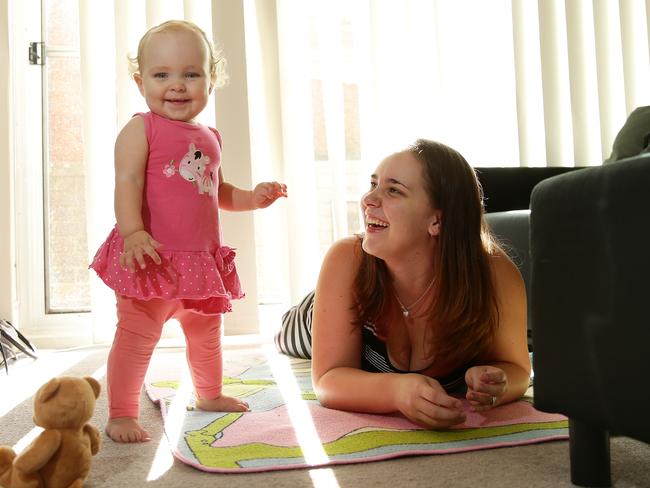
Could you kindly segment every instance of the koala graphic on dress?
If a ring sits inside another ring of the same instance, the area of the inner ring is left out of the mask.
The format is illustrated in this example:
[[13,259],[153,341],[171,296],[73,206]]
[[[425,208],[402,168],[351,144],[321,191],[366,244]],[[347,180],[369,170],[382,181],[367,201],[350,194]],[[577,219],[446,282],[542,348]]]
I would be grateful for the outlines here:
[[185,180],[197,184],[199,194],[208,193],[211,197],[213,194],[213,184],[211,171],[206,176],[204,173],[210,162],[210,158],[202,153],[202,151],[197,149],[194,143],[190,143],[188,152],[184,155],[179,164],[178,172]]

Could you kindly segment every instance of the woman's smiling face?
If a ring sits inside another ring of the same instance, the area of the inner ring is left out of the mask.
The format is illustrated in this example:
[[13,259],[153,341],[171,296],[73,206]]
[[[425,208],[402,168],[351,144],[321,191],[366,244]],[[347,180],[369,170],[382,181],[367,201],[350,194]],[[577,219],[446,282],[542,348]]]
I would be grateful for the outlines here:
[[364,214],[365,234],[363,241],[363,249],[369,254],[385,260],[395,256],[399,257],[423,244],[430,245],[432,236],[438,236],[440,212],[432,208],[431,201],[426,191],[422,164],[412,152],[404,151],[392,155],[381,162],[371,177],[370,190],[361,198],[361,206]]

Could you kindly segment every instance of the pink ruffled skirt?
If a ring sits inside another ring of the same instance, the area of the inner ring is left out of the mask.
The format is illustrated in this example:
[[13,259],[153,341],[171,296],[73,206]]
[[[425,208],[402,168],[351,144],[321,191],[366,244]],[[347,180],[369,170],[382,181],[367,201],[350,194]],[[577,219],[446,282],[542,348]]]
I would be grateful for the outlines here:
[[219,247],[214,254],[204,251],[168,251],[161,249],[157,251],[161,258],[161,264],[156,264],[147,255],[145,258],[147,265],[145,269],[137,269],[134,273],[124,269],[119,265],[119,257],[123,249],[123,239],[114,228],[106,240],[99,248],[90,266],[109,287],[119,294],[144,300],[156,298],[181,300],[185,308],[207,315],[217,314],[232,311],[231,300],[244,297],[234,262],[235,250],[226,246]]

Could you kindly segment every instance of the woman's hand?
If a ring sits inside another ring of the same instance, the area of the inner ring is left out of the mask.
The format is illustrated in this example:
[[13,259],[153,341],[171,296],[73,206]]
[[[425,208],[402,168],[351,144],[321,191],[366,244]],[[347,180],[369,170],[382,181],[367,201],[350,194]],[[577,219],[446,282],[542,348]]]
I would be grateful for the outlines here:
[[462,403],[459,399],[449,396],[437,381],[429,377],[419,374],[406,374],[398,376],[398,387],[396,393],[398,410],[412,422],[425,427],[435,429],[443,429],[464,422],[466,417],[463,408]]
[[123,251],[120,255],[119,261],[121,266],[127,269],[131,272],[135,271],[136,261],[140,269],[146,268],[146,263],[144,257],[146,254],[157,264],[161,264],[161,258],[155,250],[163,245],[158,242],[147,232],[143,230],[139,230],[132,233],[124,238],[124,247]]
[[506,374],[502,369],[492,366],[475,366],[470,368],[466,371],[465,378],[467,389],[466,397],[475,411],[482,411],[490,409],[499,404],[500,399],[508,389],[508,382]]
[[274,182],[263,182],[265,183],[260,183],[254,188],[252,197],[254,208],[265,208],[269,206],[279,198],[282,197],[287,197],[287,188],[285,184]]

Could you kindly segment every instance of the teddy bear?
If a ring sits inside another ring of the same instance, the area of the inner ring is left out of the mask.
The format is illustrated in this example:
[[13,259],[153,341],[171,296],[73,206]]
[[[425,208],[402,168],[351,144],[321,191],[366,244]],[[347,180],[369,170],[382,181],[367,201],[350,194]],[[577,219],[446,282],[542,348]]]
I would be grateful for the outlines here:
[[90,469],[92,456],[98,453],[100,446],[100,435],[97,428],[87,423],[93,415],[96,400],[100,393],[100,383],[92,377],[80,377],[63,376],[53,378],[38,389],[34,397],[34,423],[45,430],[21,453],[17,454],[9,447],[0,447],[0,487],[9,488],[45,488],[82,487]]

